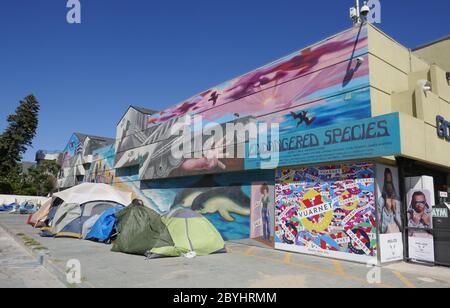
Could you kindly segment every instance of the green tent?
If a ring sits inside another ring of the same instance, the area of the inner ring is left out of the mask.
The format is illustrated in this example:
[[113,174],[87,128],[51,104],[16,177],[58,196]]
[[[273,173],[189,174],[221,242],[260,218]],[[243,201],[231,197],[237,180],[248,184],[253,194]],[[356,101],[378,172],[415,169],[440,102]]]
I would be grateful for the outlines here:
[[162,219],[167,227],[175,245],[170,245],[154,247],[147,255],[149,258],[168,257],[177,257],[189,253],[195,252],[195,255],[202,256],[214,253],[222,252],[226,252],[225,248],[225,244],[220,234],[214,226],[205,218],[201,215],[189,209],[178,209]]
[[143,255],[154,248],[174,245],[169,232],[165,224],[163,223],[159,214],[143,205],[142,201],[138,200],[134,200],[131,205],[120,212],[116,214],[117,220],[117,225],[116,227],[118,234],[113,246],[112,251],[117,252],[121,252],[130,254]]

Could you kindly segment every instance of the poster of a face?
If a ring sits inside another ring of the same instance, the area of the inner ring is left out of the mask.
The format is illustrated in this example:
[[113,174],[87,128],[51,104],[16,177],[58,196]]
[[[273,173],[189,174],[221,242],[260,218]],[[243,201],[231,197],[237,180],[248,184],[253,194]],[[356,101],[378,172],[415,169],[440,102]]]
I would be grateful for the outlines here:
[[420,177],[405,178],[405,186],[408,192],[407,195],[407,202],[408,236],[409,258],[415,260],[430,262],[434,262],[434,241],[433,236],[430,230],[433,228],[432,206],[434,205],[434,181],[432,177],[424,176]]
[[401,211],[402,207],[401,200],[399,193],[399,183],[398,170],[396,167],[379,164],[377,164],[376,173],[377,205],[378,227],[379,232],[380,254],[382,263],[397,261],[403,259],[403,238],[402,233],[403,225],[401,215]]
[[431,199],[431,192],[426,189],[420,190],[412,190],[408,192],[407,198],[409,206],[407,211],[409,232],[409,236],[422,237],[433,237],[429,230],[433,228],[432,223],[433,223],[432,216],[432,208],[429,202]]
[[274,239],[274,199],[275,197],[274,186],[266,183],[254,183],[252,186],[251,209],[251,228],[250,237],[253,239],[260,240],[273,247]]
[[393,234],[402,232],[401,205],[401,199],[399,193],[398,168],[384,165],[377,165],[377,182],[378,226],[380,234]]

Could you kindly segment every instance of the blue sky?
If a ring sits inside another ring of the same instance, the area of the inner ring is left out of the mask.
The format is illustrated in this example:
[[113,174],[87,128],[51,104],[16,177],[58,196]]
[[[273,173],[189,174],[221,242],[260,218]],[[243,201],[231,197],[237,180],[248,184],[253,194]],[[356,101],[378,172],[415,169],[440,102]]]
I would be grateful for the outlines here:
[[[66,21],[66,0],[0,0],[0,132],[5,128],[7,115],[13,113],[20,99],[30,93],[34,94],[41,103],[40,124],[33,146],[25,155],[24,160],[34,160],[34,154],[37,149],[59,150],[64,147],[72,132],[79,132],[114,137],[116,125],[129,105],[133,104],[158,110],[176,103],[210,87],[237,76],[349,27],[348,10],[354,0],[329,0],[311,1],[289,0],[207,0],[82,0],[82,25],[69,25]],[[424,1],[420,0],[400,1],[382,1],[383,11],[381,29],[407,47],[413,47],[450,34],[448,24],[449,0]]]

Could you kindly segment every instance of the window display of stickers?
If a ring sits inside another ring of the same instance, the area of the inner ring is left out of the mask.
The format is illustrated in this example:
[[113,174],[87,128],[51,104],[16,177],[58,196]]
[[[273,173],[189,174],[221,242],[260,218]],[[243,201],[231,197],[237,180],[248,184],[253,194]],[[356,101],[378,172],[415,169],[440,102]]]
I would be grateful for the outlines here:
[[285,168],[277,170],[276,186],[275,219],[276,249],[337,258],[359,262],[377,262],[377,251],[375,195],[375,165],[367,163],[359,163],[357,164],[339,164],[319,167],[299,168]]

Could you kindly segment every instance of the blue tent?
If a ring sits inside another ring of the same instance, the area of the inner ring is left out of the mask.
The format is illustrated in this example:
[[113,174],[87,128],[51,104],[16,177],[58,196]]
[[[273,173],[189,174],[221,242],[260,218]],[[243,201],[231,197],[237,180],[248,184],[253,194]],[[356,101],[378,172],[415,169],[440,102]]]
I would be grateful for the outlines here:
[[114,227],[116,223],[116,218],[115,214],[121,211],[124,207],[120,208],[111,208],[105,211],[96,222],[93,226],[91,230],[87,235],[86,240],[89,240],[103,242],[107,242],[110,238],[112,234]]

